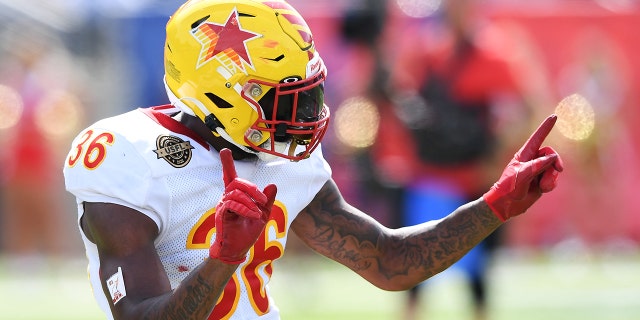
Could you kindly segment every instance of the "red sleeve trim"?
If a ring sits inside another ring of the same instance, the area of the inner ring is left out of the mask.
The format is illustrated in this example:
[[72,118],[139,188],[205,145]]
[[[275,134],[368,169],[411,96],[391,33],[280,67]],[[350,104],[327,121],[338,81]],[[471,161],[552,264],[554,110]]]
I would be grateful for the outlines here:
[[181,134],[189,137],[208,150],[212,147],[208,144],[205,140],[192,130],[168,115],[166,112],[172,110],[178,111],[178,109],[171,105],[161,105],[163,106],[158,106],[146,108],[139,108],[140,111],[159,124],[173,132]]

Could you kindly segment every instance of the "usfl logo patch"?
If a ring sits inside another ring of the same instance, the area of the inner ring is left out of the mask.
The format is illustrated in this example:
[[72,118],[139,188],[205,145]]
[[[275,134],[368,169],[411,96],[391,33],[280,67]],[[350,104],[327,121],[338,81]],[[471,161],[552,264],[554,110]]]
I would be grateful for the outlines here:
[[159,135],[156,140],[156,145],[157,149],[153,150],[157,155],[158,159],[162,158],[175,168],[180,168],[186,166],[190,161],[192,157],[192,150],[194,148],[189,141],[185,141],[178,137],[167,135]]

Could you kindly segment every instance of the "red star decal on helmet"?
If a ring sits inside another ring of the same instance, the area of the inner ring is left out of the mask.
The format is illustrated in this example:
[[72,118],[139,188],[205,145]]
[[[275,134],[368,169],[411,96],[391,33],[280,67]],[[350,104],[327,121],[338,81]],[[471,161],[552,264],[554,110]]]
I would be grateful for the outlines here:
[[[220,60],[225,65],[227,65],[224,60],[229,59],[238,67],[244,70],[243,62],[253,67],[251,58],[246,47],[246,42],[262,35],[255,33],[242,29],[238,16],[237,9],[234,9],[229,16],[224,24],[218,24],[210,22],[203,22],[191,31],[196,40],[203,46],[199,56],[196,68],[200,67],[215,57]],[[220,52],[224,55],[219,56]]]

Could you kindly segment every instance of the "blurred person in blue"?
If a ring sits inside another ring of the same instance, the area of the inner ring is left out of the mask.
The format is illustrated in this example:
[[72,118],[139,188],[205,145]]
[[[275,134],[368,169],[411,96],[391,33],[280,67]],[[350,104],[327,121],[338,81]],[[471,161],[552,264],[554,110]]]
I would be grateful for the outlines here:
[[[528,128],[531,113],[527,94],[532,91],[521,86],[523,82],[506,53],[516,54],[503,47],[505,43],[496,30],[492,30],[489,39],[486,26],[482,26],[473,0],[445,0],[435,17],[430,18],[417,32],[407,32],[400,42],[407,42],[396,47],[396,62],[390,70],[390,97],[393,115],[385,118],[396,118],[381,125],[383,129],[395,124],[406,144],[398,146],[398,137],[392,138],[382,132],[373,152],[373,157],[384,176],[400,185],[401,195],[394,200],[400,213],[397,224],[401,226],[414,225],[422,221],[442,219],[461,205],[481,196],[493,184],[491,168],[495,162],[500,161],[505,149],[510,150],[509,139],[520,136],[521,128]],[[467,253],[454,267],[463,272],[470,289],[475,319],[485,319],[487,303],[487,269],[491,253],[499,243],[500,228]],[[417,319],[421,291],[427,287],[426,283],[410,290],[407,299],[407,319]],[[500,125],[507,128],[506,134],[497,130]]]
[[496,181],[483,195],[453,210],[446,218],[397,229],[389,229],[345,201],[333,180],[331,168],[323,157],[321,143],[328,127],[330,112],[324,101],[324,84],[328,73],[314,43],[312,34],[302,16],[285,1],[219,0],[189,0],[170,17],[166,27],[165,82],[170,104],[138,109],[101,120],[81,131],[73,142],[63,168],[67,190],[76,196],[79,228],[89,262],[90,279],[97,302],[109,319],[279,319],[280,313],[268,290],[275,260],[282,257],[291,232],[317,253],[340,263],[382,290],[406,290],[446,269],[506,221],[527,211],[542,195],[555,189],[559,172],[563,170],[561,158],[551,147],[541,145],[557,121],[555,115],[549,116],[516,153]]

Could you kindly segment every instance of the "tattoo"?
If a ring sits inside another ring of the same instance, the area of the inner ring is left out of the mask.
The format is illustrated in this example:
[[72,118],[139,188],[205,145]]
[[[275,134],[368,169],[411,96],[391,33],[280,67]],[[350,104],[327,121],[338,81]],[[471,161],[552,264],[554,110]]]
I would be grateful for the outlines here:
[[324,254],[344,263],[354,270],[358,270],[370,268],[373,262],[366,258],[373,251],[377,250],[378,237],[379,232],[373,229],[369,223],[364,223],[361,216],[354,215],[344,210],[340,204],[341,199],[332,191],[328,192],[324,189],[317,195],[318,199],[305,209],[307,215],[313,219],[313,228],[309,228],[310,233],[306,234],[306,241],[310,242],[314,248]]
[[188,286],[188,291],[192,293],[186,296],[184,300],[184,304],[183,308],[187,314],[192,314],[197,311],[198,307],[205,301],[207,296],[211,291],[212,288],[200,277],[197,277],[198,285],[192,286]]
[[388,279],[401,275],[424,279],[432,276],[448,268],[498,227],[500,222],[483,201],[478,200],[462,206],[447,217],[441,220],[393,230],[386,228],[358,210],[347,205],[341,197],[337,188],[333,183],[328,183],[318,194],[316,198],[300,215],[306,220],[297,232],[304,232],[303,238],[312,247],[319,252],[347,266],[357,272],[376,272]]
[[214,291],[214,287],[207,282],[204,278],[198,275],[196,279],[196,284],[186,285],[185,290],[180,294],[182,295],[178,300],[182,303],[173,304],[153,315],[148,315],[145,319],[159,319],[174,320],[196,318],[206,318],[209,314],[211,310],[203,310],[202,306],[210,303],[212,298],[212,292]]

